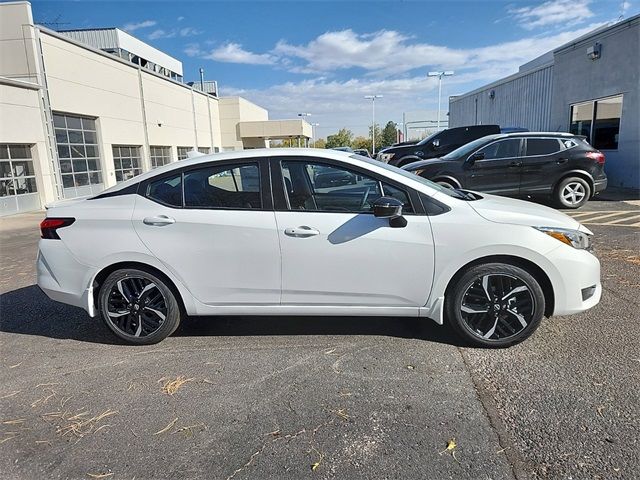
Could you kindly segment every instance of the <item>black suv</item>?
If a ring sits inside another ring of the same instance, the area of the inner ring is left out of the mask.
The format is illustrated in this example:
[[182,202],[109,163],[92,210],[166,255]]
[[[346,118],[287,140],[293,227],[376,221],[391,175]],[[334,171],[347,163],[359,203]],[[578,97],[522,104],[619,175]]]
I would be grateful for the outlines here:
[[402,168],[450,188],[459,188],[511,196],[538,195],[551,196],[560,208],[577,208],[583,205],[594,195],[604,190],[607,185],[607,178],[604,172],[605,155],[590,146],[583,136],[555,133],[516,133],[487,136],[469,143],[440,158],[415,162]]
[[440,157],[451,152],[459,147],[484,136],[493,134],[497,134],[501,131],[499,125],[476,125],[471,126],[451,128],[437,132],[430,136],[416,143],[408,142],[396,145],[384,149],[377,153],[376,159],[382,161],[391,165],[401,167],[409,163],[424,159]]

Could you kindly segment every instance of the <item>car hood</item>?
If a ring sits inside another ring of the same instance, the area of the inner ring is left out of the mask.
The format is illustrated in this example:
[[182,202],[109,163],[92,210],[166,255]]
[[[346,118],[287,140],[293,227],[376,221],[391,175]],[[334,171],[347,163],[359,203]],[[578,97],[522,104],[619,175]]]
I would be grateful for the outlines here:
[[591,233],[572,217],[551,208],[527,201],[509,198],[477,192],[473,192],[483,198],[468,203],[482,217],[492,222],[531,226],[535,226],[555,227],[578,230],[579,229],[587,233]]

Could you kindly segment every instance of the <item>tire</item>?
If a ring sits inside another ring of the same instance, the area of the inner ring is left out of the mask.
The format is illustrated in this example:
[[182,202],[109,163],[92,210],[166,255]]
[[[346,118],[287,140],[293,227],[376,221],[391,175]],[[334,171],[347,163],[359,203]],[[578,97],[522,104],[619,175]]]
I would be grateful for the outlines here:
[[169,336],[178,328],[181,318],[181,311],[177,299],[165,280],[150,271],[139,269],[122,269],[111,273],[101,285],[98,298],[101,317],[109,329],[121,339],[131,344],[146,345],[157,343]]
[[444,187],[452,190],[458,188],[456,185],[454,185],[452,181],[446,180],[437,180],[434,182]]
[[448,291],[445,300],[445,312],[452,329],[467,343],[474,346],[500,348],[508,347],[521,342],[527,338],[538,328],[545,311],[545,298],[541,287],[536,279],[524,269],[513,265],[501,263],[488,263],[470,267],[458,277]]
[[554,201],[557,207],[561,208],[576,209],[586,204],[591,196],[591,188],[588,182],[584,179],[580,177],[567,177],[560,181],[554,192]]

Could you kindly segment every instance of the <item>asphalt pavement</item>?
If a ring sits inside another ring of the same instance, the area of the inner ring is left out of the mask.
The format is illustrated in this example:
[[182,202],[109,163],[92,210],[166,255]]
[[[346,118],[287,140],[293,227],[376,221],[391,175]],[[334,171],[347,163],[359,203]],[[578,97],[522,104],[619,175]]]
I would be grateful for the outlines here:
[[600,305],[582,314],[545,320],[537,332],[523,344],[504,350],[467,349],[444,328],[426,320],[389,318],[229,317],[188,318],[174,335],[156,346],[134,347],[121,344],[98,320],[89,318],[82,310],[50,301],[36,288],[34,266],[41,213],[0,218],[0,474],[6,479],[65,478],[151,479],[170,478],[243,479],[292,478],[523,479],[527,478],[604,479],[640,478],[640,328],[640,218],[640,201],[614,197],[590,202],[584,209],[570,213],[594,231],[596,252],[602,262],[604,294]]

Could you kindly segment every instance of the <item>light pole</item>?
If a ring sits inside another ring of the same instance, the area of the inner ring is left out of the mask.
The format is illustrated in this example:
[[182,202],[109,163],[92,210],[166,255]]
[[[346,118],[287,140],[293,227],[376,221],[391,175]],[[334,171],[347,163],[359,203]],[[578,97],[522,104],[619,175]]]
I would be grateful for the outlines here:
[[438,95],[438,111],[437,126],[437,130],[440,130],[441,103],[441,96],[442,76],[450,76],[454,75],[454,71],[440,71],[438,72],[428,72],[428,77],[438,77],[439,84]]
[[317,123],[311,123],[312,129],[312,144],[314,149],[316,147],[315,142],[315,128],[319,126],[321,124]]
[[365,95],[364,98],[372,100],[372,154],[373,157],[375,154],[375,102],[376,98],[383,98],[383,95]]

